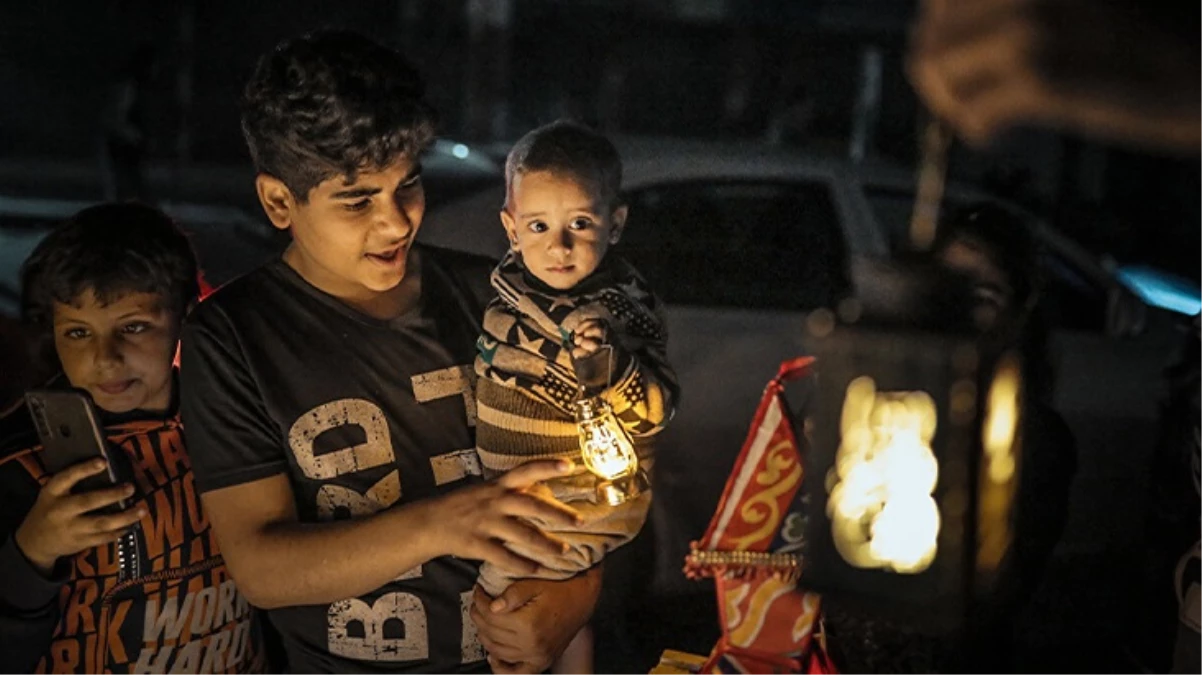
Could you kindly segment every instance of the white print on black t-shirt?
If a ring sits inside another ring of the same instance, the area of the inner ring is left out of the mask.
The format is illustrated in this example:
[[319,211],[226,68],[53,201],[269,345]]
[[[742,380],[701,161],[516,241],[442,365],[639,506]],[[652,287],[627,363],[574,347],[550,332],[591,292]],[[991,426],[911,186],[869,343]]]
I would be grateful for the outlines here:
[[[419,599],[410,593],[393,592],[380,596],[371,606],[356,597],[332,603],[328,609],[328,646],[331,653],[348,658],[372,661],[402,661],[428,658],[428,633],[426,613]],[[349,628],[353,623],[362,628],[362,637],[351,636]]]
[[[251,652],[251,618],[249,604],[236,589],[233,581],[228,579],[217,586],[206,587],[197,592],[184,593],[182,602],[178,595],[167,595],[167,591],[150,597],[146,605],[143,638],[145,643],[131,672],[136,673],[199,673],[230,672],[246,661]],[[188,636],[205,636],[200,639]]]
[[[328,648],[332,654],[368,661],[402,661],[428,658],[428,629],[425,609],[417,596],[402,592],[393,592],[381,596],[370,606],[361,600],[354,598],[333,603],[328,607]],[[461,663],[476,662],[486,657],[475,625],[470,616],[474,593],[469,590],[460,594],[461,626]],[[353,622],[361,627],[362,637],[352,636],[348,628]],[[421,576],[418,567],[404,574],[402,578],[413,578]]]
[[[300,469],[309,479],[326,480],[392,463],[396,461],[386,417],[377,404],[364,399],[343,399],[319,405],[297,419],[289,431],[289,443]],[[327,607],[328,649],[334,655],[366,661],[403,661],[429,658],[427,612],[418,596],[403,592],[390,592],[379,597],[370,605],[357,597],[336,602]],[[364,493],[330,483],[319,488],[315,502],[320,519],[331,520],[339,506],[348,510],[352,516],[366,516],[394,505],[402,495],[400,471],[393,469]],[[475,425],[474,374],[470,366],[455,366],[411,377],[414,396],[420,404],[452,396],[463,396],[467,425]],[[430,459],[436,484],[441,485],[482,473],[474,447],[441,454]],[[469,613],[472,605],[472,591],[460,593],[461,625],[461,663],[484,659],[484,651]],[[363,428],[365,442],[316,456],[313,442],[324,432],[349,424]],[[398,579],[421,577],[421,567],[403,573]]]
[[463,396],[468,425],[474,427],[476,423],[476,404],[474,395],[476,375],[472,366],[454,366],[412,377],[412,385],[415,397],[418,402],[423,403],[440,398],[459,395]]
[[[374,403],[360,399],[344,399],[320,405],[302,416],[293,424],[289,434],[289,442],[299,467],[309,479],[325,480],[391,463],[395,460],[389,429],[382,410]],[[337,507],[346,508],[353,517],[369,515],[394,504],[402,496],[399,473],[395,468],[364,493],[333,484],[322,485],[316,498],[319,519],[332,521]],[[366,439],[363,443],[320,455],[314,453],[314,440],[325,431],[348,425],[356,425],[363,429]]]

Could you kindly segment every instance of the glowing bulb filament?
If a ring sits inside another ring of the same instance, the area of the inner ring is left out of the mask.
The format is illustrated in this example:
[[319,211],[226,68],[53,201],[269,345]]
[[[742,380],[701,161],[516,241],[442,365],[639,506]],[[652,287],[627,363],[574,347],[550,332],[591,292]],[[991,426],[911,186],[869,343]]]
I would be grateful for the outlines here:
[[576,419],[582,459],[589,471],[599,479],[598,493],[603,500],[614,506],[640,493],[642,489],[636,479],[639,470],[638,460],[632,439],[614,415],[610,406],[598,397],[576,401]]

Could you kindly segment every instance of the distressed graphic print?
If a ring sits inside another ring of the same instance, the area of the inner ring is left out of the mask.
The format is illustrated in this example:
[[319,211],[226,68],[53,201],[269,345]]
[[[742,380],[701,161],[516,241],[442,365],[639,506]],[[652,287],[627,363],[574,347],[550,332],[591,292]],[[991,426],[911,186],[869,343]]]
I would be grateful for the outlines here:
[[[147,507],[129,556],[136,556],[138,575],[121,582],[121,567],[117,543],[85,550],[72,559],[72,580],[63,586],[59,600],[61,614],[48,655],[37,664],[37,673],[187,673],[260,672],[263,667],[252,609],[230,579],[203,511],[177,423],[128,424],[108,440],[129,458],[130,477],[137,488],[137,499]],[[48,479],[31,452],[16,458],[40,484]]]
[[[396,465],[396,455],[385,413],[376,403],[356,397],[324,403],[301,415],[289,429],[288,442],[299,467],[308,479],[327,481]],[[432,626],[422,597],[404,590],[404,586],[389,584],[381,594],[337,601],[327,607],[327,649],[334,655],[362,661],[413,661],[430,659]],[[399,503],[404,493],[404,479],[394,467],[364,490],[326,482],[316,491],[316,514],[320,520],[370,515]],[[468,427],[475,425],[475,406],[471,368],[461,365],[412,376],[411,381],[415,400],[420,404],[448,398],[462,397]],[[474,448],[462,448],[429,457],[431,471],[437,486],[481,474],[479,462]],[[459,663],[480,661],[485,655],[469,616],[471,591],[456,592],[460,626],[438,628],[459,631]],[[360,443],[318,452],[313,445],[318,437],[345,426],[358,426],[362,431]],[[395,581],[402,582],[424,578],[424,571],[421,565],[400,575]]]

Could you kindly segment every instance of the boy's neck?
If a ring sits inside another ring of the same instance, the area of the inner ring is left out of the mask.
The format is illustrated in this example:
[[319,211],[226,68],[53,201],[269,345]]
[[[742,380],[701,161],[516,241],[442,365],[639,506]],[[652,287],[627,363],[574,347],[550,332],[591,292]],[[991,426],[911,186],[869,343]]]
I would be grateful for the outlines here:
[[401,282],[394,288],[384,292],[371,295],[362,299],[342,299],[342,301],[356,310],[377,320],[388,321],[400,317],[416,306],[421,294],[421,276],[414,267],[409,268]]
[[421,296],[422,280],[422,265],[420,252],[412,249],[408,251],[408,258],[403,278],[397,285],[387,291],[372,291],[368,289],[360,288],[345,292],[337,292],[309,277],[290,255],[291,247],[283,256],[284,262],[311,285],[357,311],[378,320],[387,321],[400,317],[416,306]]

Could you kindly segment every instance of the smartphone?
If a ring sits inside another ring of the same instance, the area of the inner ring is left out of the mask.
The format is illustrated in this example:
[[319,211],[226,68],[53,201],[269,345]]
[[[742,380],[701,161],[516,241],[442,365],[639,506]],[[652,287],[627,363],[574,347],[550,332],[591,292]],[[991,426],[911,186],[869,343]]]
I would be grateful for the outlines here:
[[[53,475],[72,465],[98,458],[106,460],[106,471],[86,477],[75,485],[73,491],[77,493],[112,487],[118,484],[117,474],[109,456],[107,442],[101,430],[96,412],[89,395],[81,390],[43,390],[29,390],[24,396],[43,448],[42,461],[48,473]],[[124,499],[110,510],[123,510],[129,506]]]

